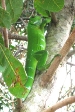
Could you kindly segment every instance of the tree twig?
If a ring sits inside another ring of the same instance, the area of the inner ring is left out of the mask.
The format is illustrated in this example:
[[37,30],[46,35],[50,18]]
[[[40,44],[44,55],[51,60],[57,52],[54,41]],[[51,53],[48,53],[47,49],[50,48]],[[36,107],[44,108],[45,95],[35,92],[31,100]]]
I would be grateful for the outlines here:
[[47,71],[41,78],[40,86],[41,85],[42,86],[46,86],[48,82],[52,80],[53,75],[61,62],[63,59],[68,53],[75,40],[75,29],[74,29],[67,40],[62,48],[59,53],[61,55],[56,57],[55,57],[52,63]]

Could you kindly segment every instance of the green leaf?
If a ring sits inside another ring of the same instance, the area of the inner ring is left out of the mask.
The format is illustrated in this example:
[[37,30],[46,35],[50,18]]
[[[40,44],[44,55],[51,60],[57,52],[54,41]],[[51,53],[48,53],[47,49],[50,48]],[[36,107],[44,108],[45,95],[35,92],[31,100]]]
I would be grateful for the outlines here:
[[[52,12],[57,12],[61,10],[63,8],[64,4],[64,0],[34,0],[34,6],[38,12],[39,11],[40,11],[40,7],[41,7],[41,9]],[[38,9],[39,9],[39,10],[38,10]]]
[[0,7],[0,26],[3,27],[10,28],[11,24],[11,19],[9,13]]
[[6,69],[5,68],[0,65],[0,72],[2,72]]
[[18,19],[20,16],[22,12],[23,4],[23,0],[6,0],[7,13],[8,12],[9,12],[11,17],[12,23],[15,23]]
[[37,12],[39,12],[42,16],[47,17],[49,16],[48,11],[42,8],[41,6],[37,5],[37,2],[34,2],[35,10],[36,8]]
[[19,98],[23,98],[25,94],[27,91],[26,87],[25,89],[25,84],[27,80],[27,76],[23,67],[21,63],[15,58],[14,57],[10,51],[10,50],[6,48],[2,45],[0,43],[0,66],[5,69],[4,70],[2,73],[4,80],[6,83],[10,92],[16,97]]
[[3,46],[4,45],[4,41],[2,37],[2,34],[0,32],[0,42]]

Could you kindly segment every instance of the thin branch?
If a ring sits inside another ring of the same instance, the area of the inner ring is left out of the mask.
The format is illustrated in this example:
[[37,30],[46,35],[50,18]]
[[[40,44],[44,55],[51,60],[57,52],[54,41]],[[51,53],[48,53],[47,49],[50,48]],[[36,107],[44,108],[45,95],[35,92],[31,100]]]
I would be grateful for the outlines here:
[[52,21],[55,25],[55,27],[57,23],[57,19],[54,13],[52,11],[51,13],[51,17]]
[[21,112],[22,106],[22,100],[18,98],[17,99],[17,112]]
[[71,50],[67,55],[67,59],[68,59],[73,55],[75,54],[75,49]]
[[4,39],[5,47],[9,48],[9,43],[8,36],[8,32],[7,28],[3,28],[3,33]]
[[65,99],[56,103],[56,104],[44,111],[42,112],[54,112],[58,109],[63,107],[64,106],[69,105],[67,104],[71,104],[75,102],[75,96],[71,96],[71,97]]
[[28,41],[27,36],[23,36],[15,34],[11,34],[11,32],[8,32],[8,38],[11,39],[22,40],[27,41],[27,39]]
[[17,57],[19,53],[20,53],[27,50],[28,49],[26,49],[22,47],[21,47],[15,52],[14,57]]
[[68,53],[71,47],[75,41],[75,29],[74,29],[67,40],[62,48],[59,53],[61,55],[56,57],[55,57],[52,63],[47,71],[41,78],[40,86],[41,85],[42,86],[46,86],[48,82],[52,80],[52,77],[59,65],[63,59]]
[[[3,33],[4,39],[5,47],[9,47],[8,35],[8,31],[7,28],[3,28]],[[4,10],[6,10],[6,7],[5,0],[1,0],[1,3]]]
[[69,62],[65,63],[72,66],[75,66],[75,64]]
[[0,94],[0,98],[1,97],[9,103],[14,103],[16,102],[12,101],[4,96],[4,94]]
[[[22,40],[27,41],[27,39],[28,41],[27,36],[23,36],[11,33],[12,32],[8,31],[8,38],[11,39]],[[0,32],[2,35],[2,28],[0,28]]]
[[5,0],[1,0],[2,6],[5,11],[6,9],[6,7]]
[[26,25],[23,19],[20,17],[20,19],[25,27],[25,25]]

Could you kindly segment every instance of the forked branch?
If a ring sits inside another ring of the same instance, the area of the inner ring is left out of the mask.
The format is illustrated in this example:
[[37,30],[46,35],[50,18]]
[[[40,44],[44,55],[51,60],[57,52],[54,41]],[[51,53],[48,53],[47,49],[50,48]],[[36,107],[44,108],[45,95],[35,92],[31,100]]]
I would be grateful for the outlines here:
[[56,56],[53,61],[46,73],[42,76],[41,80],[41,84],[39,85],[43,86],[46,86],[47,83],[52,80],[52,77],[59,65],[63,59],[68,53],[71,47],[75,41],[75,29],[74,29],[67,40],[62,48],[59,53],[60,56]]

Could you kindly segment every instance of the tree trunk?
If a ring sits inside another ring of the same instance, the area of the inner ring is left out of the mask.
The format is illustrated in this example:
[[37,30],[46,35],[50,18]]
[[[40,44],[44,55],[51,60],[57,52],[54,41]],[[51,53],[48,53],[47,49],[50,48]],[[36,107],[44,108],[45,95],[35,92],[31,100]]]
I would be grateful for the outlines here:
[[[54,78],[53,78],[52,82],[48,83],[49,84],[45,87],[41,87],[40,84],[41,80],[41,76],[44,74],[38,75],[36,75],[34,83],[31,91],[27,98],[23,103],[23,106],[21,112],[43,112],[44,110],[45,109],[49,107],[47,106],[51,106],[57,101],[60,89],[62,85],[64,78],[62,77],[65,77],[65,72],[66,71],[62,70],[66,68],[60,66],[56,72],[56,74],[52,74]],[[74,16],[75,4],[74,0],[65,0],[65,5],[63,9],[59,12],[55,14],[57,18],[58,22],[56,26],[52,24],[48,29],[48,32],[46,37],[47,39],[47,46],[46,48],[49,53],[48,62],[50,62],[54,55],[58,54],[60,50],[69,36],[71,29],[71,27],[73,22]],[[62,79],[62,81],[60,81],[60,85],[58,82]],[[63,72],[63,75],[60,74]],[[59,86],[57,89],[58,84]]]

